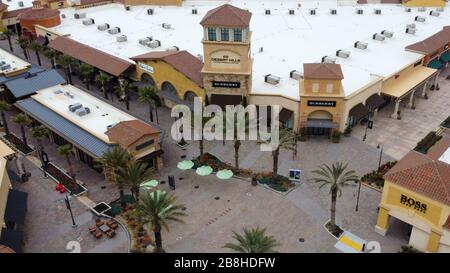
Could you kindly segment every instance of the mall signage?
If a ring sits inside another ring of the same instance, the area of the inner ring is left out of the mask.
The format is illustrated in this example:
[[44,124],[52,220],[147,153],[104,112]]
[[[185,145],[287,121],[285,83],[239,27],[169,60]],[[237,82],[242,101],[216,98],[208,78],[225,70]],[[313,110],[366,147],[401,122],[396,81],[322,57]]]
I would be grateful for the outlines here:
[[213,81],[212,84],[213,87],[224,88],[240,88],[240,82],[236,82],[218,81]]
[[328,107],[336,107],[336,101],[328,101],[312,100],[308,100],[307,105],[310,106]]
[[154,68],[151,66],[144,63],[139,63],[139,68],[149,73],[153,73],[152,74],[154,73]]
[[427,204],[424,203],[407,196],[403,194],[401,194],[400,199],[400,203],[408,207],[413,208],[416,210],[425,214],[427,209]]

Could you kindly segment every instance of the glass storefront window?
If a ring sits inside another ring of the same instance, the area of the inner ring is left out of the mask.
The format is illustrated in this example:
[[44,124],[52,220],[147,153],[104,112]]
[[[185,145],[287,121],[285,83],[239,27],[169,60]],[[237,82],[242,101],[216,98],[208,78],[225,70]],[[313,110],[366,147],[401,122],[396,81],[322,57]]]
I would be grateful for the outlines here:
[[214,28],[208,28],[208,40],[211,41],[216,41],[216,29]]
[[221,41],[229,41],[229,29],[227,28],[221,28]]
[[234,34],[234,41],[241,42],[242,40],[242,29],[238,28],[236,28],[233,30]]

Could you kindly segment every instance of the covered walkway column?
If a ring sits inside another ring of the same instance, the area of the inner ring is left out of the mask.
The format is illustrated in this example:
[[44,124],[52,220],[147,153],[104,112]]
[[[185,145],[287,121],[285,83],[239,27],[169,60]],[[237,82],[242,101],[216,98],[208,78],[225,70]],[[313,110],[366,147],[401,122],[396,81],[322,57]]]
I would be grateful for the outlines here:
[[433,84],[430,89],[433,90],[440,90],[439,83],[439,72],[438,72],[435,77],[433,83]]
[[399,110],[400,104],[402,100],[400,99],[396,99],[395,103],[395,107],[394,112],[391,116],[391,118],[398,119],[400,117],[399,112]]
[[428,81],[426,81],[423,86],[422,92],[421,96],[426,99],[427,99],[427,92],[426,94],[427,89]]
[[375,227],[375,232],[383,236],[385,236],[389,227],[390,221],[389,208],[385,207],[384,206],[380,204],[377,221],[377,223]]
[[414,110],[415,108],[414,101],[416,89],[415,89],[411,92],[410,96],[408,106],[409,107]]

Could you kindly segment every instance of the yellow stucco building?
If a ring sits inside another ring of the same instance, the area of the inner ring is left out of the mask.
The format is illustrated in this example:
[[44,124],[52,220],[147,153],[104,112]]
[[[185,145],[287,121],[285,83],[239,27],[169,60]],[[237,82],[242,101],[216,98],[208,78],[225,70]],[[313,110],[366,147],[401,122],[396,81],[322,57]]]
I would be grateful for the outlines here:
[[385,182],[375,231],[385,236],[389,229],[392,216],[393,217],[411,226],[409,244],[420,251],[431,252],[450,253],[450,137],[445,137],[438,142],[425,154],[414,150],[410,152],[391,169],[385,176]]
[[443,7],[446,5],[446,1],[444,0],[408,0],[410,1],[405,1],[404,5],[410,7]]

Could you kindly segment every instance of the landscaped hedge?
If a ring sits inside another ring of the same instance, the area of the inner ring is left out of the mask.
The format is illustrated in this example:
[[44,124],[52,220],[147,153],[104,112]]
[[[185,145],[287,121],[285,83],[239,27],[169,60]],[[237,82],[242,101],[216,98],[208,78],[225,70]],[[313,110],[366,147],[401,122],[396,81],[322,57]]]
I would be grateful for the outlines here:
[[441,123],[442,128],[443,127],[448,128],[450,129],[450,116],[445,120]]
[[13,134],[8,134],[4,136],[5,139],[13,145],[24,154],[27,155],[33,152],[34,150],[30,147],[29,146],[24,144],[22,140],[15,135]]
[[438,141],[443,137],[439,135],[437,135],[435,131],[433,131],[429,133],[420,141],[419,141],[417,145],[414,149],[415,150],[422,153],[426,154],[429,149]]

